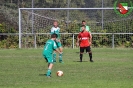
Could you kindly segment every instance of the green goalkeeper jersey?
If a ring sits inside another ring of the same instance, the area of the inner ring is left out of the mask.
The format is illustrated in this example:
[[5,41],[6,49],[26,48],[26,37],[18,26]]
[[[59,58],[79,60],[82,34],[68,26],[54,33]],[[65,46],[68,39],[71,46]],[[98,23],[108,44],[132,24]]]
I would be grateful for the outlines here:
[[[86,25],[85,24],[86,28],[86,31],[90,32],[91,34],[90,27]],[[80,33],[82,30],[80,26],[80,28]]]
[[57,49],[57,46],[54,40],[50,39],[48,40],[47,41],[44,47],[43,51],[43,55],[47,55],[48,53],[48,55],[53,53],[54,50]]
[[56,38],[60,39],[60,28],[58,27],[54,28],[56,27],[52,27],[51,30],[51,34],[55,34],[53,33],[57,34],[58,37]]

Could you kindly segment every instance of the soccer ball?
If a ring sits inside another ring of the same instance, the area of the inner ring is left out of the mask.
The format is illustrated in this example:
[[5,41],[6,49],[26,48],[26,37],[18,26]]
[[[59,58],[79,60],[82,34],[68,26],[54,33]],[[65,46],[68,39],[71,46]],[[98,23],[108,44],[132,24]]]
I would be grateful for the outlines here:
[[57,76],[63,76],[63,71],[59,71],[61,70],[57,71]]

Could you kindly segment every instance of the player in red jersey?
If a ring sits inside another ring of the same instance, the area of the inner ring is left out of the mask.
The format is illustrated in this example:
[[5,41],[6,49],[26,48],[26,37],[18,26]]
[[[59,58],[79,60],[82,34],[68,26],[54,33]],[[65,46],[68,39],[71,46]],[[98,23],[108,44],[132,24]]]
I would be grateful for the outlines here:
[[85,25],[82,25],[82,30],[78,35],[77,41],[77,45],[81,46],[80,47],[80,62],[82,62],[83,52],[84,54],[84,50],[85,48],[88,53],[90,58],[90,62],[93,62],[92,58],[92,54],[90,46],[92,42],[92,38],[90,33],[86,31],[86,29]]

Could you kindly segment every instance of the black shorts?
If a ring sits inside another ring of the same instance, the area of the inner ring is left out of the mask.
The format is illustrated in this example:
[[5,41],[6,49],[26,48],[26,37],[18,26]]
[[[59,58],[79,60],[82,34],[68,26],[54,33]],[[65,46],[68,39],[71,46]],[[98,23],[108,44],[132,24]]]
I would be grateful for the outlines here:
[[91,50],[90,46],[86,47],[80,47],[80,52],[83,53],[85,48],[86,52],[91,52]]

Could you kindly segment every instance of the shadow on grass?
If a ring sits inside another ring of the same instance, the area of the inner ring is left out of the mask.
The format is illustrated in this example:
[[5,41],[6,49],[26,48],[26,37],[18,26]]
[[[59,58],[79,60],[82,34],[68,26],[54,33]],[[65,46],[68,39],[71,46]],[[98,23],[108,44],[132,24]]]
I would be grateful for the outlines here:
[[[80,52],[75,52],[76,54],[80,54]],[[88,54],[88,52],[84,52],[83,54]]]
[[39,74],[39,76],[46,76],[46,74]]
[[87,61],[81,61],[83,62],[77,61],[72,61],[75,62],[81,62],[79,63],[85,62],[89,62]]
[[79,54],[81,52],[76,52],[74,53]]

